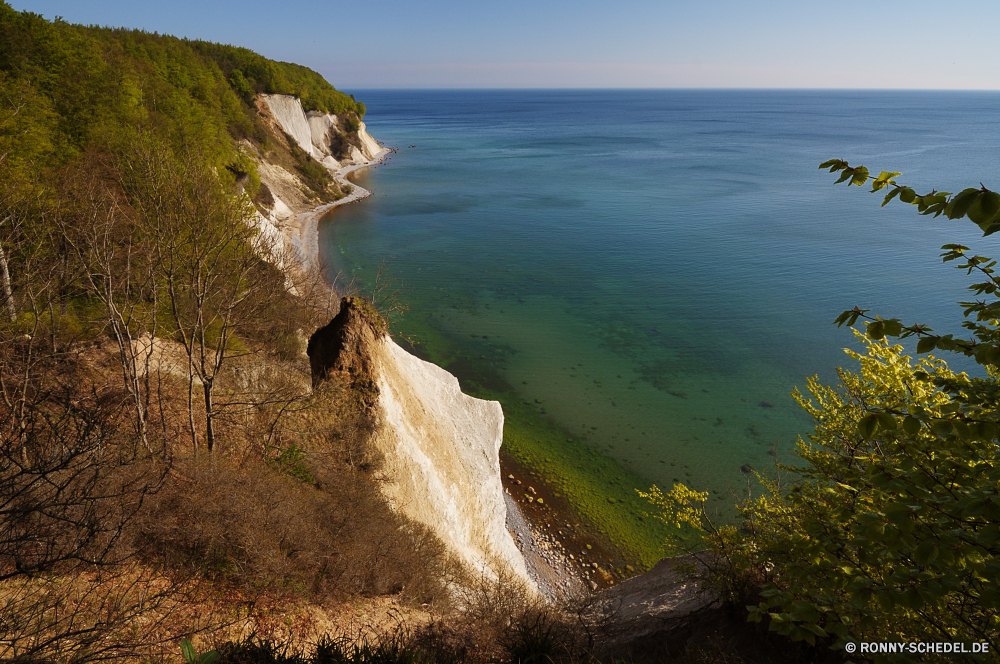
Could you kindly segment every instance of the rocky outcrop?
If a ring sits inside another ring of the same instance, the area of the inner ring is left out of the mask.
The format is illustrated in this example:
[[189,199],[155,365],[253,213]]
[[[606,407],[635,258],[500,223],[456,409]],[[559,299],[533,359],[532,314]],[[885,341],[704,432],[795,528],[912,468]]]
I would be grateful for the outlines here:
[[645,650],[659,642],[664,641],[683,624],[685,618],[700,614],[718,604],[716,597],[709,592],[701,592],[698,583],[686,573],[685,567],[700,566],[695,554],[662,559],[650,570],[596,594],[594,606],[597,614],[602,616],[601,622],[611,621],[602,647],[610,652],[615,650],[630,651]]
[[384,460],[380,487],[394,508],[413,520],[425,524],[443,540],[450,550],[474,570],[492,573],[498,564],[505,565],[532,587],[523,558],[505,527],[506,509],[500,475],[499,454],[503,433],[503,412],[498,402],[480,400],[462,393],[457,379],[440,367],[421,360],[403,350],[388,335],[383,322],[370,305],[358,298],[344,298],[338,315],[309,339],[308,352],[315,386],[337,377],[359,390],[376,424],[372,442]]
[[[339,312],[330,323],[316,331],[309,340],[307,348],[314,390],[325,381],[336,378],[344,380],[356,389],[371,390],[375,386],[374,378],[376,371],[374,359],[379,353],[382,339],[387,331],[383,320],[367,301],[354,297],[347,297],[342,300]],[[376,405],[373,398],[369,405]]]

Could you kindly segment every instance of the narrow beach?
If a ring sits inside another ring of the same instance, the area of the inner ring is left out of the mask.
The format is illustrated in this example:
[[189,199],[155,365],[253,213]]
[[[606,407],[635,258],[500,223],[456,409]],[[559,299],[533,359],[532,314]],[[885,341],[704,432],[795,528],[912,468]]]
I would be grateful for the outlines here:
[[307,272],[320,266],[319,259],[319,241],[318,222],[328,212],[336,207],[362,200],[372,195],[372,192],[346,180],[346,175],[355,171],[384,163],[389,154],[394,153],[395,149],[383,147],[372,159],[366,162],[345,167],[333,174],[334,180],[343,187],[350,187],[350,193],[343,198],[296,215],[285,222],[285,233],[295,250],[302,269]]

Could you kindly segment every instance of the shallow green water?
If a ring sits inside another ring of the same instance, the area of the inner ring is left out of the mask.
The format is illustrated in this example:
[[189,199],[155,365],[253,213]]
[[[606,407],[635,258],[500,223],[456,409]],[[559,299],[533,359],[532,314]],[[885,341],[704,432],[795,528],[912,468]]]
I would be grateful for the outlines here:
[[[975,244],[973,233],[930,223],[903,208],[880,209],[871,195],[832,186],[832,177],[815,169],[821,160],[837,155],[906,172],[910,183],[960,186],[988,171],[984,147],[1000,143],[996,126],[998,96],[867,93],[695,92],[364,92],[371,132],[399,151],[388,164],[356,175],[375,197],[334,211],[321,226],[321,246],[334,269],[370,285],[380,262],[388,259],[411,310],[394,324],[395,332],[423,345],[422,353],[458,374],[471,391],[502,396],[517,424],[520,448],[530,449],[532,426],[566,474],[584,445],[616,461],[635,485],[684,483],[713,493],[713,505],[729,505],[728,491],[746,486],[741,465],[765,470],[778,458],[788,461],[795,439],[811,430],[810,421],[788,394],[813,373],[831,382],[853,337],[829,324],[837,313],[856,304],[944,329],[958,314],[953,302],[964,297],[962,276],[937,261],[938,247],[949,240]],[[589,460],[595,493],[611,467]],[[610,523],[617,517],[604,512],[593,518]],[[898,117],[879,124],[889,110]]]

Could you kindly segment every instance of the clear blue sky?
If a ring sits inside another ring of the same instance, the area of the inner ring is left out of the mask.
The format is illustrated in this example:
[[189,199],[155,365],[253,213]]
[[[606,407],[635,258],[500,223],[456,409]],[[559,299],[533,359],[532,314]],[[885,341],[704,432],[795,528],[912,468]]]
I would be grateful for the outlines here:
[[271,58],[303,64],[317,70],[338,87],[346,89],[414,87],[706,87],[1000,89],[1000,49],[996,48],[1000,14],[999,0],[868,2],[857,3],[805,0],[578,1],[512,0],[485,3],[474,0],[385,0],[378,2],[247,0],[9,0],[12,7],[80,23],[130,27],[245,46]]

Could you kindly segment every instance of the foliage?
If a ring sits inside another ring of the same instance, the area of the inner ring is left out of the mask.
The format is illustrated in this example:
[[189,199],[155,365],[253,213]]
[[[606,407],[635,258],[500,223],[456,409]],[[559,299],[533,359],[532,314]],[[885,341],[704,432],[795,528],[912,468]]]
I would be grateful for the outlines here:
[[[140,31],[79,26],[17,10],[0,0],[0,506],[0,657],[25,661],[85,661],[132,656],[175,641],[186,578],[201,573],[215,559],[239,559],[260,588],[313,580],[315,589],[339,586],[346,592],[382,591],[406,583],[416,596],[437,591],[429,566],[440,564],[440,546],[422,530],[406,531],[363,476],[335,494],[294,480],[336,482],[322,462],[303,463],[303,434],[278,425],[304,406],[309,378],[298,349],[302,333],[329,319],[329,292],[317,281],[283,274],[263,257],[278,258],[257,234],[251,197],[266,197],[243,138],[262,143],[265,131],[251,102],[256,83],[236,71],[223,70],[213,57],[189,41]],[[180,516],[196,512],[198,495],[177,472],[203,441],[213,454],[214,478],[225,477],[225,465],[267,460],[269,450],[284,450],[282,473],[268,471],[263,478],[288,492],[287,501],[273,501],[273,492],[224,498],[252,503],[269,516],[287,507],[291,541],[323,542],[323,554],[268,538],[281,528],[255,521],[218,498],[205,512],[226,515],[226,524],[202,518],[185,538],[186,551],[203,557],[190,565],[161,565],[171,554],[178,519],[157,524],[148,511],[157,505],[173,505]],[[278,92],[311,91],[316,104],[340,104],[350,114],[364,109],[328,85],[317,73],[255,57],[286,77]],[[364,545],[333,531],[352,521]],[[300,516],[294,501],[314,507],[313,519]],[[362,440],[367,433],[357,428],[337,435]],[[408,560],[402,573],[390,568],[389,559]],[[309,447],[331,453],[323,440]]]
[[214,650],[205,652],[199,655],[189,640],[184,639],[181,646],[183,655],[187,664],[211,664],[219,658],[219,652]]
[[[798,466],[779,466],[785,477],[759,477],[763,493],[740,501],[737,525],[717,525],[707,517],[703,495],[679,485],[666,495],[655,488],[645,495],[661,508],[660,519],[675,525],[690,525],[701,531],[709,548],[703,556],[705,581],[730,601],[748,603],[749,618],[796,640],[842,646],[846,641],[901,640],[982,640],[996,648],[1000,631],[1000,585],[1000,460],[998,454],[1000,375],[1000,282],[994,272],[995,262],[960,245],[947,244],[941,256],[980,280],[969,287],[976,297],[963,305],[968,339],[936,334],[927,326],[874,316],[857,307],[838,316],[837,325],[866,322],[866,333],[854,332],[866,345],[866,353],[847,353],[860,364],[860,372],[841,370],[839,390],[808,380],[809,398],[796,391],[793,395],[816,422],[815,432],[797,444]],[[1000,196],[982,186],[954,194],[934,191],[922,196],[895,181],[900,173],[884,172],[873,178],[867,169],[833,159],[820,166],[841,174],[838,181],[860,186],[872,181],[872,193],[885,191],[883,206],[897,198],[925,215],[969,218],[988,236],[1000,229]],[[900,345],[891,345],[886,338],[918,338],[917,353],[939,350],[966,354],[986,369],[984,378],[954,372],[932,354],[914,363]]]
[[297,64],[273,61],[245,48],[199,41],[189,42],[194,49],[212,59],[231,83],[234,89],[246,99],[251,99],[255,93],[295,95],[300,98],[306,111],[316,111],[338,115],[352,113],[362,118],[365,113],[365,104],[355,101],[353,97],[337,90],[315,71]]
[[17,166],[16,174],[37,176],[68,161],[95,144],[110,144],[127,128],[147,130],[168,141],[174,150],[196,149],[216,168],[233,164],[245,172],[234,138],[254,138],[259,142],[265,141],[266,133],[251,103],[256,92],[299,95],[306,109],[362,117],[365,106],[336,89],[315,72],[299,65],[276,62],[245,49],[132,30],[73,25],[59,19],[50,22],[37,14],[16,11],[0,0],[0,156]]
[[277,455],[272,462],[275,467],[302,482],[312,484],[315,480],[307,464],[305,461],[308,455],[304,449],[295,444],[292,444]]

